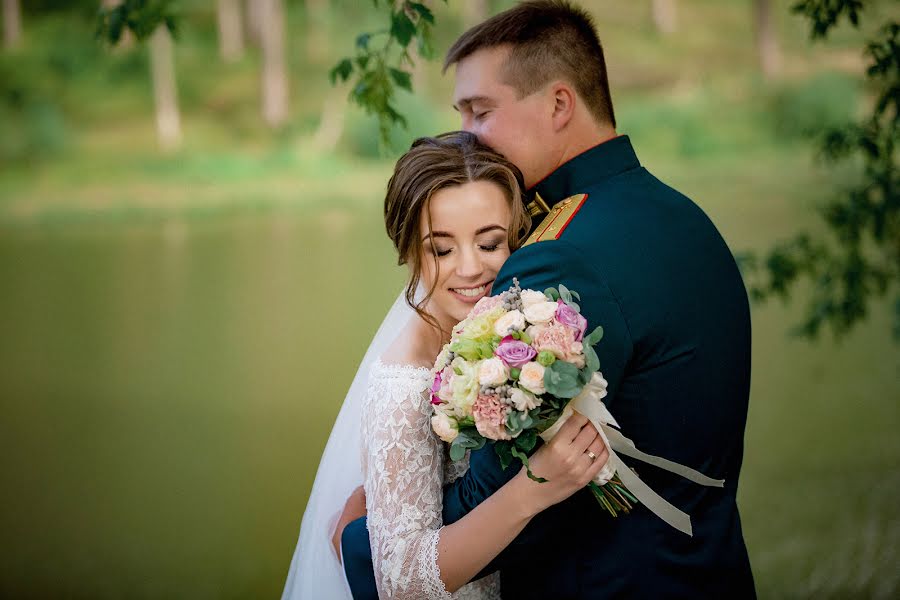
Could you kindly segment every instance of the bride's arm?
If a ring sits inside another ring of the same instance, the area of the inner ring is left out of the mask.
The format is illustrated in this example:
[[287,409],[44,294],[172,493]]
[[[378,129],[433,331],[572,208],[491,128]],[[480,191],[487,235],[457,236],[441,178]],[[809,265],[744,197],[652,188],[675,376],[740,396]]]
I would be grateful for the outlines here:
[[[447,588],[454,591],[472,579],[514,539],[535,515],[584,488],[608,460],[608,453],[596,431],[586,418],[578,413],[564,424],[552,442],[541,447],[529,460],[534,473],[549,480],[545,483],[537,483],[528,478],[524,468],[494,494],[457,522],[443,527],[438,544],[438,562],[442,578]],[[598,456],[594,461],[586,453],[590,449]]]
[[[533,470],[551,481],[544,484],[534,483],[523,473],[516,476],[491,497],[454,524],[441,528],[443,453],[441,443],[431,431],[427,400],[417,391],[384,387],[383,391],[375,389],[366,404],[363,429],[368,453],[368,469],[365,483],[372,559],[379,596],[397,598],[444,598],[469,581],[518,535],[535,514],[584,487],[605,462],[606,455],[600,439],[584,418],[570,420],[553,441],[540,449],[532,459]],[[593,462],[585,453],[590,447],[599,457]]]

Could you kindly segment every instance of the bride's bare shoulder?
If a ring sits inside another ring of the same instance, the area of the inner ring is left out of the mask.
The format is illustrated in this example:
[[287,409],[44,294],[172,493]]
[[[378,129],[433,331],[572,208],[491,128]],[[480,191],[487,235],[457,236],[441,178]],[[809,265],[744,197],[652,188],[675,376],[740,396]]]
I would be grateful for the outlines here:
[[388,365],[398,365],[431,368],[437,353],[432,347],[428,327],[419,317],[414,315],[407,323],[390,345],[380,357],[382,363]]

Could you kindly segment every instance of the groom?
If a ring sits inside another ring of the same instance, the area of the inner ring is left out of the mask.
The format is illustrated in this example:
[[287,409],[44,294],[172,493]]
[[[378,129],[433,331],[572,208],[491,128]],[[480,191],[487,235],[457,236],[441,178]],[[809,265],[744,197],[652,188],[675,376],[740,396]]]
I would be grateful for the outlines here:
[[[606,405],[638,448],[725,480],[725,488],[702,487],[644,463],[629,462],[650,487],[693,518],[693,538],[675,530],[639,504],[631,514],[612,519],[586,490],[536,516],[521,534],[483,573],[500,570],[503,598],[527,599],[652,598],[753,598],[755,592],[735,499],[742,458],[750,379],[750,323],[746,292],[731,253],[710,219],[692,201],[659,181],[640,165],[628,137],[617,135],[603,52],[589,15],[567,2],[546,0],[523,3],[465,32],[448,52],[445,67],[456,65],[455,105],[464,128],[517,164],[535,197],[535,227],[526,245],[511,256],[493,283],[494,294],[509,288],[515,275],[523,287],[540,290],[562,284],[581,293],[581,309],[591,326],[602,325],[606,334],[596,348],[609,389]],[[468,474],[445,488],[444,521],[456,522],[516,474],[517,466],[503,471],[491,446],[473,453]],[[369,558],[365,524],[361,519],[344,529],[343,546],[346,569],[355,591],[368,585],[355,565]]]

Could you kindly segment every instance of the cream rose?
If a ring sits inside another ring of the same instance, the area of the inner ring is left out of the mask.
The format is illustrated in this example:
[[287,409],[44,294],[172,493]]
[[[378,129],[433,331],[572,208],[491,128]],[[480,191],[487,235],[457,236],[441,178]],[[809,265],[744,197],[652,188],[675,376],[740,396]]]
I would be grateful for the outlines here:
[[536,303],[524,308],[524,316],[531,324],[542,324],[549,323],[555,316],[557,309],[557,303],[544,301],[545,302]]
[[507,367],[500,358],[496,357],[482,361],[479,370],[479,381],[480,385],[493,386],[499,385],[506,382],[509,377],[509,371]]
[[532,290],[523,290],[520,295],[521,302],[524,309],[536,304],[546,302],[548,301],[547,297],[541,292]]
[[517,411],[524,412],[539,407],[542,403],[540,398],[537,397],[528,391],[518,388],[512,388],[510,392],[510,399]]
[[518,381],[520,386],[538,395],[545,393],[544,380],[545,367],[536,362],[530,362],[522,366]]
[[494,332],[502,338],[508,335],[513,331],[522,331],[525,327],[525,316],[518,310],[512,310],[501,317],[494,323]]
[[438,410],[431,420],[432,428],[441,440],[447,443],[452,443],[459,433],[457,423],[446,414]]

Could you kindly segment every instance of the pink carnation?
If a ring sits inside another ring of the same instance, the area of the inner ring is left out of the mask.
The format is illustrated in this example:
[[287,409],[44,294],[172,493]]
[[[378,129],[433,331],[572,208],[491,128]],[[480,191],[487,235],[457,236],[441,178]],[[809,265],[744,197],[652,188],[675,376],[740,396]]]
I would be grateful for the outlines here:
[[496,440],[508,440],[513,438],[506,432],[505,425],[510,408],[503,403],[497,395],[479,395],[472,408],[476,428],[480,434],[489,439]]
[[502,304],[502,299],[498,296],[487,296],[480,299],[469,313],[469,317],[473,317],[489,311]]
[[557,359],[571,361],[575,353],[573,350],[576,345],[575,336],[575,331],[571,328],[565,325],[558,323],[554,323],[550,325],[536,330],[536,334],[531,345],[539,352],[544,351],[549,351],[553,353]]

